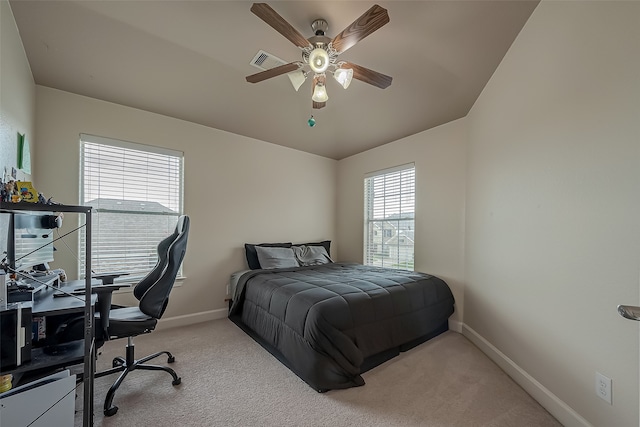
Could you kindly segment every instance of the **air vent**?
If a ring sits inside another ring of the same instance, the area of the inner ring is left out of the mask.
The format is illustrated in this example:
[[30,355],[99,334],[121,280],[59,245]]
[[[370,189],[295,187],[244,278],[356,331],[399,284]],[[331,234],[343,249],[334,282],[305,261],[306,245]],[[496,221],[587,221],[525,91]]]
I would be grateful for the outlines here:
[[252,60],[249,64],[261,70],[265,70],[277,67],[283,65],[287,63],[271,54],[262,50],[260,50]]

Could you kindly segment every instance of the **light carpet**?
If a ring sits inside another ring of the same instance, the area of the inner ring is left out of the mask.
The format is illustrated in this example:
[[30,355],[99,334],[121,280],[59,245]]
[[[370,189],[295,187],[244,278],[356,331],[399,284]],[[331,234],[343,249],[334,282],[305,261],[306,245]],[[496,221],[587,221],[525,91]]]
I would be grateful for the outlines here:
[[[115,395],[114,404],[119,407],[118,414],[105,418],[102,413],[104,395],[117,375],[96,379],[94,425],[107,427],[132,426],[446,426],[561,426],[554,418],[475,346],[460,334],[449,331],[363,374],[366,384],[361,387],[317,393],[226,318],[190,326],[157,331],[135,338],[137,358],[161,350],[170,350],[177,360],[171,365],[182,379],[182,385],[173,387],[168,373],[152,371],[133,371],[125,380]],[[125,339],[105,343],[98,361],[99,371],[110,367],[112,358],[124,354]],[[78,392],[76,426],[82,426],[82,388]],[[166,364],[166,357],[155,359],[156,364]]]

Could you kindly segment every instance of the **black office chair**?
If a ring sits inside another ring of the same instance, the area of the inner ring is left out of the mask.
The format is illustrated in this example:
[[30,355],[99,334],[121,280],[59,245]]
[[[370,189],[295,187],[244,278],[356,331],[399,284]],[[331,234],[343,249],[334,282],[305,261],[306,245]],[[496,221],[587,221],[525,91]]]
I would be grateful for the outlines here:
[[[151,272],[136,284],[132,292],[139,301],[139,305],[135,307],[101,309],[102,312],[96,314],[96,335],[97,347],[102,343],[98,341],[128,337],[128,343],[126,347],[126,357],[116,357],[113,361],[113,368],[106,371],[95,373],[96,378],[120,372],[119,376],[107,393],[104,404],[104,416],[113,416],[119,408],[112,405],[115,392],[128,374],[135,370],[162,370],[170,374],[173,379],[172,384],[177,385],[181,383],[181,379],[172,368],[164,366],[145,364],[150,360],[163,354],[168,355],[168,363],[173,363],[176,358],[168,351],[161,351],[137,360],[135,359],[133,337],[154,330],[158,320],[162,317],[168,302],[168,298],[175,281],[180,266],[183,260],[186,250],[190,222],[188,216],[182,215],[179,219],[173,234],[159,243],[158,248],[158,262]],[[113,280],[114,275],[106,275],[106,282]]]

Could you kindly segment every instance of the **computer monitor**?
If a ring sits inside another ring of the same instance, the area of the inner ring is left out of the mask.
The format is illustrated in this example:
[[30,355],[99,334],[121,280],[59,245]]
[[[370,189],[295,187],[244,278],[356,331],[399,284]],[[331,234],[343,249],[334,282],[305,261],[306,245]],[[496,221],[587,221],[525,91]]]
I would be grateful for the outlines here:
[[7,236],[5,247],[6,247],[6,262],[10,270],[25,271],[29,271],[38,266],[54,261],[53,232],[51,225],[52,212],[15,212],[4,216],[8,217],[2,222],[6,222]]

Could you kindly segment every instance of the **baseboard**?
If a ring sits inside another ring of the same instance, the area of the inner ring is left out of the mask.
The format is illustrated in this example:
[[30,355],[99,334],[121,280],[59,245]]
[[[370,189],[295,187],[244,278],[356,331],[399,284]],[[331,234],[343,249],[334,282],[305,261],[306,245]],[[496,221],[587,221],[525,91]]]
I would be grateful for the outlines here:
[[209,311],[177,316],[160,319],[156,329],[164,329],[188,325],[219,319],[226,318],[228,313],[228,309],[224,308],[225,309],[209,310]]
[[462,333],[462,328],[463,324],[462,322],[449,319],[448,322],[449,326],[449,330],[459,333]]
[[469,326],[463,323],[462,326],[462,334],[473,343],[490,358],[517,383],[561,423],[566,427],[593,427],[591,424],[519,366],[517,364]]

